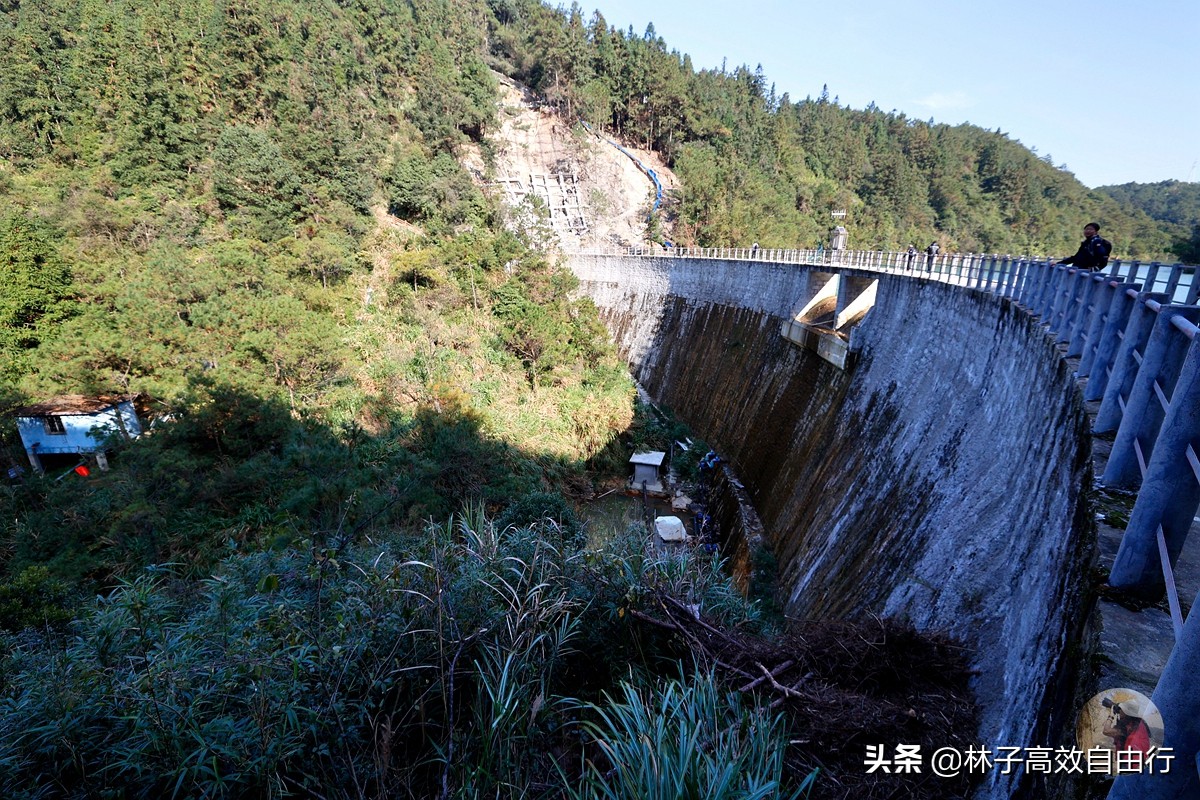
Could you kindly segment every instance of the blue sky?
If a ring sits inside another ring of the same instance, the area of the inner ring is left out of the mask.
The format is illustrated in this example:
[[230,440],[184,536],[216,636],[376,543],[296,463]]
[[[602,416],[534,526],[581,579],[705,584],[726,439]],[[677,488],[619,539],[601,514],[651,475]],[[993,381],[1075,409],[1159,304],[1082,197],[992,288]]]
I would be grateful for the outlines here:
[[761,64],[769,81],[796,100],[819,95],[823,84],[846,105],[861,109],[873,101],[881,108],[950,124],[967,122],[1004,133],[1067,167],[1087,186],[1173,179],[1200,181],[1200,0],[1140,0],[1085,2],[1015,0],[987,3],[945,0],[853,0],[844,4],[763,0],[727,4],[702,0],[596,0],[580,3],[588,17],[597,7],[610,25],[642,33],[650,21],[670,48],[690,54],[698,68]]

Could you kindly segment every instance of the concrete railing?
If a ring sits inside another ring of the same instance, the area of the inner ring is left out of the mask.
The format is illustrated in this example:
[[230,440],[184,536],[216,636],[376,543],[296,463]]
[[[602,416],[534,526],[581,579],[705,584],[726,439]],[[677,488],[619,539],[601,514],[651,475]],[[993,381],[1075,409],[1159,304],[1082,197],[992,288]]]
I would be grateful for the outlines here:
[[[1008,298],[1042,321],[1070,357],[1079,357],[1078,377],[1085,378],[1084,400],[1102,401],[1094,425],[1094,433],[1116,433],[1103,484],[1139,491],[1109,579],[1112,586],[1151,597],[1166,592],[1176,636],[1175,647],[1152,698],[1166,722],[1166,743],[1186,764],[1200,748],[1200,694],[1194,690],[1195,676],[1200,675],[1200,612],[1194,610],[1184,622],[1172,572],[1200,503],[1200,345],[1196,341],[1200,319],[1198,266],[1113,260],[1100,272],[1053,264],[1049,258],[1004,255],[907,253],[880,251],[784,250],[759,248],[661,248],[655,246],[613,250],[583,250],[581,254],[732,260],[844,268],[925,278]],[[1168,798],[1197,785],[1195,773],[1180,777],[1178,788],[1169,776],[1121,776],[1109,798]]]

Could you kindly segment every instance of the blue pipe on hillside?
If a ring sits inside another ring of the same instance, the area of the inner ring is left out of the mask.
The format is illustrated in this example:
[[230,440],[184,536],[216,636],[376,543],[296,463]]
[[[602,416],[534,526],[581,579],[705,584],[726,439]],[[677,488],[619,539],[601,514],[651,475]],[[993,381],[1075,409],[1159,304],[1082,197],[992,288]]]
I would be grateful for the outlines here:
[[619,144],[596,133],[586,121],[580,120],[580,123],[590,132],[612,145],[632,160],[652,181],[656,189],[656,197],[650,213],[647,219],[649,220],[660,207],[663,193],[663,187],[654,170],[648,167],[633,154]]

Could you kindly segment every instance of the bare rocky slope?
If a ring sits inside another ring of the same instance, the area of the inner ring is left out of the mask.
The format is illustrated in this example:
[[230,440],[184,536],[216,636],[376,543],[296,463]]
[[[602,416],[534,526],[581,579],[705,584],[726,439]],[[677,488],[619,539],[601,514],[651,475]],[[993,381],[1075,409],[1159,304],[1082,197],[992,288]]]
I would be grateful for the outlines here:
[[[478,182],[499,194],[510,211],[510,225],[532,231],[542,242],[566,253],[584,248],[636,245],[645,242],[647,216],[655,196],[655,187],[645,172],[630,157],[613,146],[608,135],[593,133],[540,103],[530,91],[500,74],[499,127],[487,137],[493,155],[490,165],[482,147],[470,148],[462,160]],[[679,185],[675,177],[656,153],[623,144],[627,151],[655,172],[667,193]]]

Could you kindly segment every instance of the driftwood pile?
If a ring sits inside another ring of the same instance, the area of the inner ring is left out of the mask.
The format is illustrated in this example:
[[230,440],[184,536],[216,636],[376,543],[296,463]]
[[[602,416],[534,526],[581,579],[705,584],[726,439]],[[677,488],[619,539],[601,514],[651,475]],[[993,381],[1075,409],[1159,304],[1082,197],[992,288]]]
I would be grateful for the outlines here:
[[[947,638],[920,633],[895,621],[874,618],[859,622],[790,622],[785,634],[769,639],[709,623],[672,596],[661,595],[638,611],[629,612],[648,635],[672,637],[675,647],[689,649],[700,666],[711,670],[731,688],[755,695],[785,716],[789,725],[788,773],[795,785],[815,769],[820,769],[818,786],[811,797],[871,800],[890,798],[959,798],[968,796],[972,783],[966,778],[941,778],[930,773],[929,758],[936,749],[952,746],[961,752],[976,742],[977,709],[968,685],[971,674],[964,649]],[[866,772],[867,747],[880,745],[890,759],[899,744],[920,745],[921,773]]]

